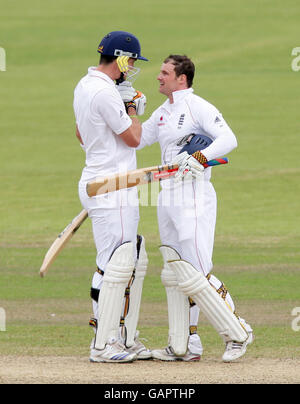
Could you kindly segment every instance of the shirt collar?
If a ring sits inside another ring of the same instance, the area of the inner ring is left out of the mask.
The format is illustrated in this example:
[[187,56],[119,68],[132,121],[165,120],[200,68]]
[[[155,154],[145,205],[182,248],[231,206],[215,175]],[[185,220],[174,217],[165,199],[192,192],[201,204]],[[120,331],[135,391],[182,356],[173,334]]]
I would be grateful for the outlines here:
[[189,89],[179,90],[172,93],[173,97],[173,104],[170,104],[170,102],[168,98],[163,105],[164,108],[168,110],[170,110],[171,107],[176,104],[182,100],[189,94],[193,93],[194,90],[191,88],[187,88]]
[[115,84],[113,80],[107,75],[105,73],[101,72],[94,66],[88,68],[88,76],[93,77],[98,77],[108,82],[109,83],[114,85]]
[[193,89],[191,88],[186,89],[177,91],[176,91],[172,93],[173,97],[174,104],[180,101],[184,98],[189,94],[193,92]]

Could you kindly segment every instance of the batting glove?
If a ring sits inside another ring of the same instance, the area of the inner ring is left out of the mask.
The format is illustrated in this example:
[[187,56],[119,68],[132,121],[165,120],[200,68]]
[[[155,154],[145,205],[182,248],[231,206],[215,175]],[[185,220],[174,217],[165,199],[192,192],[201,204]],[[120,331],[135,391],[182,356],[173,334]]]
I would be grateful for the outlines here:
[[137,93],[135,89],[132,87],[131,83],[127,81],[123,81],[123,82],[117,85],[116,86],[117,89],[124,103],[125,103],[129,102],[133,100]]
[[146,97],[142,92],[138,91],[136,91],[136,94],[134,98],[133,99],[134,104],[135,102],[136,108],[136,114],[139,115],[139,116],[144,114],[147,102]]
[[145,111],[146,105],[146,96],[141,92],[134,89],[129,81],[125,81],[116,86],[116,87],[119,92],[124,103],[126,108],[127,113],[128,112],[128,108],[131,107],[135,108],[136,112],[136,115],[143,115]]
[[189,155],[186,151],[176,156],[172,163],[173,164],[177,164],[179,167],[177,172],[174,177],[174,182],[179,182],[183,180],[202,179],[204,168],[202,164],[192,155]]

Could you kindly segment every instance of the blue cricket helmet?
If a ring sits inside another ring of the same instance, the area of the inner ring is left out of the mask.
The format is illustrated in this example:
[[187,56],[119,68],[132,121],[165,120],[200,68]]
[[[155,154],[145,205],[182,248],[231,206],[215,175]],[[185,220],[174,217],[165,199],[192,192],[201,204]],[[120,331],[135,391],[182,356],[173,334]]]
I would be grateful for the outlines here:
[[114,31],[109,33],[103,38],[98,47],[98,53],[105,55],[116,56],[128,56],[135,59],[143,60],[148,61],[145,57],[141,56],[141,47],[137,37],[130,33],[125,31]]
[[196,152],[196,151],[203,150],[207,147],[212,143],[212,139],[204,135],[198,134],[193,134],[186,136],[184,139],[185,144],[181,150],[180,150],[179,154],[185,152],[185,151],[190,155]]

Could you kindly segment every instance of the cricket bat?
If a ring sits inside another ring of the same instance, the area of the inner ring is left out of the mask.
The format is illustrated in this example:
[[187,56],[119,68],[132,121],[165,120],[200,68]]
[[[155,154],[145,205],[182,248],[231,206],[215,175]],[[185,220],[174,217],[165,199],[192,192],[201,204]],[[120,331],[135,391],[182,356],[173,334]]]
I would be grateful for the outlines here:
[[45,276],[50,266],[60,252],[65,246],[88,216],[87,210],[82,210],[67,226],[58,236],[52,244],[46,254],[44,260],[40,269],[40,276],[43,277]]
[[[87,192],[90,197],[122,189],[136,186],[162,180],[173,176],[178,170],[178,165],[159,165],[161,166],[156,166],[129,171],[125,173],[117,174],[96,180],[87,184]],[[40,276],[44,278],[50,266],[60,252],[65,246],[88,216],[87,210],[82,210],[62,232],[58,236],[50,247],[46,254],[42,265],[40,269]],[[206,167],[229,163],[227,158],[209,160],[203,167]]]
[[[88,183],[86,188],[88,196],[91,197],[98,195],[104,194],[126,188],[130,188],[136,186],[158,181],[169,178],[177,173],[178,169],[178,165],[172,165],[162,165],[132,170],[125,173],[119,173],[111,176],[98,178],[93,181]],[[205,168],[217,165],[229,163],[227,158],[220,158],[209,161],[203,165]]]

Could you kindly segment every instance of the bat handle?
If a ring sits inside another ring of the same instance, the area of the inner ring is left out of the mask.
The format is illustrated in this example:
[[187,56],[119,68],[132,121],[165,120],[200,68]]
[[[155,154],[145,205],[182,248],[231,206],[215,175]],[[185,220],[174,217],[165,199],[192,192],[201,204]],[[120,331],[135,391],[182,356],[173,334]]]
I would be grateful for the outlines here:
[[225,158],[221,158],[210,160],[206,163],[202,165],[206,168],[207,167],[210,167],[218,165],[227,164],[228,162],[228,158],[224,157]]

